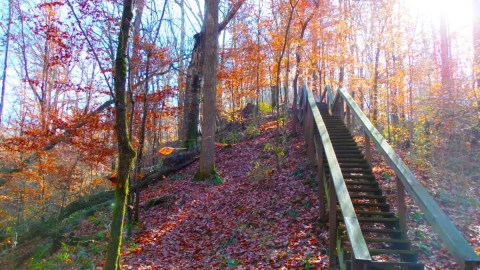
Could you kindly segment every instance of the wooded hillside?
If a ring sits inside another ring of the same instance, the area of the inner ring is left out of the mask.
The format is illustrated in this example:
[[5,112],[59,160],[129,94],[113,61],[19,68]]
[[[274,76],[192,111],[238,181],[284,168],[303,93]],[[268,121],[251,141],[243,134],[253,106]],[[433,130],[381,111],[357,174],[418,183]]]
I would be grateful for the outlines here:
[[[153,0],[8,0],[0,6],[1,60],[0,131],[0,264],[12,269],[81,269],[159,266],[202,268],[300,267],[311,269],[327,267],[328,236],[315,212],[319,201],[313,197],[320,188],[314,183],[316,168],[307,162],[308,155],[297,113],[303,85],[320,101],[328,84],[334,91],[343,86],[390,145],[394,148],[475,250],[480,253],[480,0],[440,1],[388,0],[355,1],[351,0]],[[458,267],[426,224],[423,214],[407,196],[410,236],[426,267]],[[394,194],[394,173],[381,156],[375,154],[370,166],[382,188]],[[193,239],[180,238],[181,227],[191,228],[193,222],[209,237],[211,249],[201,251]],[[194,261],[175,264],[176,254],[185,246]],[[360,144],[364,143],[365,130],[358,127],[351,132]],[[177,234],[158,243],[150,239],[171,230]],[[198,205],[208,217],[186,217],[182,209],[193,215]],[[146,250],[145,244],[159,246],[162,254],[153,259],[154,250]],[[289,224],[297,231],[286,232],[288,227],[273,228],[275,222]],[[225,218],[209,206],[228,209]],[[247,200],[233,207],[235,196]],[[282,249],[291,245],[295,252],[283,253]],[[280,199],[274,192],[291,192]],[[260,246],[264,255],[249,248]],[[267,258],[274,248],[274,262]],[[241,234],[251,240],[239,241]],[[259,230],[264,224],[270,231]],[[143,265],[139,258],[150,260]],[[218,228],[229,227],[228,233]]]

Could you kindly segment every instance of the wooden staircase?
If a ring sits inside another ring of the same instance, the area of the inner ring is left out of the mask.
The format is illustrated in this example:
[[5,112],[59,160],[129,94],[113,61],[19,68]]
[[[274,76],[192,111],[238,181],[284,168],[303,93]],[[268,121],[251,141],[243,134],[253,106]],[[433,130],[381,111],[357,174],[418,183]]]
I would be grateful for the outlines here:
[[[417,262],[417,251],[413,249],[410,242],[400,227],[399,218],[391,210],[388,202],[374,176],[371,167],[365,158],[360,149],[342,120],[337,116],[333,116],[328,113],[328,106],[324,103],[316,103],[319,109],[330,137],[336,155],[351,199],[356,213],[372,259],[369,269],[424,269],[424,265]],[[345,229],[344,221],[339,209],[337,209],[338,214],[337,218],[339,231],[339,240],[343,248],[343,258],[350,258],[351,248]],[[323,162],[327,178],[330,177],[330,170],[324,153]],[[346,260],[346,267],[350,269],[350,261]]]

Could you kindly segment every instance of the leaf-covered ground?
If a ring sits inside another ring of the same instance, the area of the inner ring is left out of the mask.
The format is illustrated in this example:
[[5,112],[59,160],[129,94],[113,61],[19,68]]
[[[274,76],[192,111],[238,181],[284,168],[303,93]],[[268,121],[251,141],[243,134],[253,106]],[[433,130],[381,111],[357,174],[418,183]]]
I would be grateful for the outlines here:
[[[122,251],[123,269],[326,269],[328,265],[327,249],[329,244],[327,226],[317,220],[319,211],[315,177],[312,169],[307,163],[306,151],[302,133],[293,137],[291,128],[280,137],[279,144],[275,143],[275,122],[268,122],[257,130],[252,130],[253,139],[232,145],[218,145],[216,149],[216,169],[225,182],[220,185],[191,181],[198,167],[198,162],[148,187],[142,194],[141,222],[133,228],[133,237],[125,239]],[[425,166],[410,164],[411,168],[435,198],[471,244],[480,251],[480,218],[478,214],[480,187],[474,185],[462,186],[453,175],[450,183],[440,182],[435,172],[427,171]],[[72,230],[71,234],[82,239],[76,246],[62,245],[62,249],[49,260],[34,260],[30,265],[34,268],[63,269],[101,269],[108,235],[108,211],[103,211],[87,218]],[[407,198],[409,236],[414,247],[419,250],[419,260],[429,269],[459,269],[430,226],[426,223],[420,210]],[[379,156],[375,154],[373,170],[392,206],[396,210],[396,187],[392,171]],[[446,192],[453,187],[465,189],[464,197]],[[162,198],[162,202],[149,208],[147,203],[154,198]],[[276,153],[279,157],[281,171],[277,169]],[[363,144],[363,139],[358,137],[359,144]]]
[[[242,269],[302,268],[321,269],[328,265],[326,231],[322,230],[317,220],[319,211],[317,195],[312,186],[314,176],[306,163],[305,148],[302,136],[284,136],[279,149],[275,143],[275,130],[272,122],[262,126],[259,136],[252,140],[225,147],[218,147],[216,153],[216,170],[225,182],[221,186],[191,181],[198,167],[198,162],[148,189],[142,196],[143,201],[156,197],[171,196],[172,203],[141,210],[141,224],[135,229],[134,240],[123,248],[123,268],[128,269],[207,269],[235,268]],[[277,170],[275,151],[280,155],[281,170]]]

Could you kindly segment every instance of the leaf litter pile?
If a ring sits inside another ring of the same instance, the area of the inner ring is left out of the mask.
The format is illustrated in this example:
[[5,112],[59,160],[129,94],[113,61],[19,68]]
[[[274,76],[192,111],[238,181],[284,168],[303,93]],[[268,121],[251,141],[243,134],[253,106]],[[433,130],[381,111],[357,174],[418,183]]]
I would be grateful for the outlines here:
[[[146,202],[153,198],[165,198],[165,203],[150,207],[144,206],[141,212],[140,223],[134,230],[133,241],[123,246],[123,268],[128,269],[213,269],[227,268],[248,269],[254,267],[259,269],[290,268],[322,269],[328,266],[328,256],[324,253],[328,246],[327,232],[317,220],[319,211],[312,170],[308,168],[303,136],[283,136],[283,143],[275,146],[275,136],[274,121],[262,125],[259,136],[253,140],[216,148],[216,170],[225,183],[218,185],[191,181],[198,167],[198,162],[151,186],[142,195],[142,201]],[[277,169],[276,153],[279,158],[281,170]]]

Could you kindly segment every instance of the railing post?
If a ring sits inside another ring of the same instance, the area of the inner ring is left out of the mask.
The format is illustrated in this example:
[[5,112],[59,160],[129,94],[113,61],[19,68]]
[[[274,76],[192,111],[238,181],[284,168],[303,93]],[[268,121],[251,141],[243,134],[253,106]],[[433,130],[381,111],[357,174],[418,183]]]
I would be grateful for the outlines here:
[[404,186],[403,184],[398,176],[396,176],[397,197],[397,207],[399,219],[400,227],[401,230],[404,235],[406,234],[406,212],[405,191]]
[[[350,108],[347,104],[346,109],[346,116],[347,128],[351,131],[349,132],[353,133],[351,119],[351,113]],[[346,103],[344,102],[342,102],[342,105]]]
[[330,179],[329,188],[329,200],[330,198],[329,207],[329,263],[330,267],[337,265],[336,242],[337,244],[337,200],[334,183],[332,179]]
[[351,256],[351,268],[349,269],[356,270],[364,270],[368,269],[368,266],[366,262],[361,260],[356,260],[355,256],[352,251]]
[[365,135],[365,155],[367,160],[370,165],[372,165],[372,159],[371,150],[370,139],[369,135],[365,132],[364,137]]
[[[356,115],[352,114],[351,119],[351,123],[352,131],[351,129],[352,135],[355,128],[355,116]],[[355,98],[355,92],[352,92],[352,97],[354,101]],[[349,109],[350,111],[350,106],[347,105]]]
[[307,152],[311,165],[314,166],[315,164],[315,150],[313,134],[313,122],[314,122],[313,118],[313,114],[311,109],[310,107],[307,111],[307,116],[308,114],[307,121],[306,135],[307,143]]
[[323,154],[323,145],[320,138],[320,135],[314,137],[317,161],[317,180],[319,189],[318,193],[320,205],[320,211],[319,216],[322,221],[325,217],[325,213],[326,203],[325,196],[324,175]]

